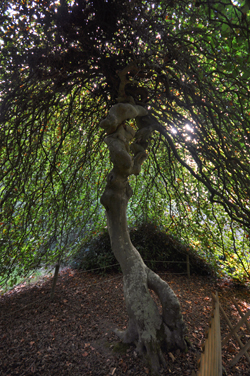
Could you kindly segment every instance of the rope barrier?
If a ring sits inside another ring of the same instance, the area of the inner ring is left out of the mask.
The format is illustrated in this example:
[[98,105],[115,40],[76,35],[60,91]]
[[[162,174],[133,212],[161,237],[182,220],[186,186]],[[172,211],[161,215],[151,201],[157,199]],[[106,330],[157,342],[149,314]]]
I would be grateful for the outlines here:
[[[81,270],[77,269],[79,273],[86,273],[95,271],[103,269],[109,268],[120,265],[121,264],[117,263],[115,264],[109,265],[102,267],[86,270]],[[188,262],[186,261],[163,261],[147,260],[142,260],[145,262],[164,263],[162,264],[170,263],[174,263],[181,264],[181,263],[185,264]],[[179,273],[174,273],[177,274]]]
[[179,273],[165,272],[160,273],[162,272],[156,273],[160,275],[160,274],[163,275],[167,274],[176,275],[185,275],[188,273],[184,272],[181,273],[177,272]]
[[188,262],[184,261],[162,261],[148,260],[143,260],[146,262],[162,263],[185,263],[185,264]]
[[[15,311],[14,311],[7,315],[0,317],[1,319],[7,317],[8,317],[26,308],[39,302],[40,303],[48,298],[49,297],[44,297],[38,299],[33,302],[26,305]],[[84,289],[90,288],[98,285],[101,284],[107,283],[114,280],[122,277],[122,275],[120,275],[105,281],[96,282],[85,286]],[[78,271],[78,273],[91,273],[91,272],[99,270],[108,268],[119,265],[119,262],[115,264],[109,265],[104,267],[96,268],[84,271]],[[147,260],[143,260],[146,262],[168,263],[187,263],[183,261],[161,261]],[[160,273],[158,274],[164,275],[168,274],[175,275],[185,275],[188,273],[186,272],[177,273],[167,272],[163,272],[165,273]],[[52,272],[53,269],[50,269],[49,273]],[[15,287],[13,289],[8,291],[12,291]],[[49,300],[51,301],[50,297]]]
[[102,267],[92,269],[86,270],[81,270],[77,269],[79,273],[86,273],[99,270],[108,268],[120,265],[121,264],[117,263],[115,264],[109,265]]
[[102,281],[94,283],[95,284],[88,285],[85,287],[84,286],[84,290],[86,288],[88,288],[101,284],[112,281],[114,280],[122,277],[122,275],[119,275],[119,276],[112,278],[106,281]]

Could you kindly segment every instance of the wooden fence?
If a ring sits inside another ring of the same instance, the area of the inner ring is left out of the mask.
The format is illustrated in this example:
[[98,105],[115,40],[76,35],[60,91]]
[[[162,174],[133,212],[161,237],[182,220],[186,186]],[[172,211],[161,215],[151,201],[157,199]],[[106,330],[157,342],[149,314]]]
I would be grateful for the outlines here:
[[[236,301],[233,298],[233,302],[241,317],[241,318],[235,327],[233,327],[233,326],[226,314],[220,304],[219,305],[221,312],[223,315],[230,329],[230,331],[225,337],[222,341],[222,346],[223,346],[228,342],[231,337],[235,338],[239,345],[240,349],[239,353],[233,358],[229,364],[230,367],[234,366],[241,358],[244,354],[250,364],[250,357],[248,353],[248,349],[250,349],[250,340],[245,344],[243,344],[237,332],[243,325],[247,325],[245,326],[250,334],[250,326],[247,320],[250,316],[250,311],[249,309],[245,315],[244,315],[242,311],[240,309]],[[214,300],[214,296],[212,293],[213,298]]]
[[[240,346],[240,350],[237,355],[233,358],[229,364],[229,366],[234,366],[241,358],[244,354],[250,364],[250,355],[247,353],[250,348],[250,339],[247,343],[243,344],[237,332],[244,324],[250,334],[250,325],[247,320],[250,316],[250,309],[244,314],[240,309],[236,301],[233,298],[233,302],[241,318],[237,324],[233,328],[233,326],[224,310],[219,302],[218,295],[216,292],[216,295],[212,294],[213,302],[213,312],[203,349],[199,363],[199,370],[196,375],[194,371],[191,376],[221,376],[222,374],[222,362],[221,349],[233,336]],[[220,323],[220,311],[229,327],[230,331],[221,342]]]
[[213,305],[213,311],[212,316],[206,338],[205,343],[203,347],[203,351],[201,355],[199,371],[198,370],[197,376],[222,376],[222,366],[221,345],[220,322],[219,301],[217,293],[216,296],[214,294]]

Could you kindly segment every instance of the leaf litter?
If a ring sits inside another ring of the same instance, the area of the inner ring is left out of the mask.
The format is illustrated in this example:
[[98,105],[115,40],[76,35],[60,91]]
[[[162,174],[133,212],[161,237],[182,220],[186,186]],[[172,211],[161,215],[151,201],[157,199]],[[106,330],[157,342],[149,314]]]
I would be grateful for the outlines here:
[[[123,346],[113,332],[114,327],[125,329],[128,320],[123,293],[121,274],[111,274],[103,276],[65,268],[59,275],[54,299],[51,303],[50,296],[53,278],[39,280],[35,285],[23,285],[0,297],[0,364],[1,376],[10,376],[14,375],[25,376],[37,375],[50,376],[69,376],[134,375],[143,376],[150,373],[148,367],[136,353],[134,346]],[[193,371],[197,372],[197,362],[199,358],[211,315],[212,307],[211,292],[218,291],[220,302],[234,326],[241,318],[232,303],[232,297],[236,300],[242,311],[246,312],[250,307],[250,294],[248,289],[238,289],[232,285],[227,287],[213,278],[192,275],[190,280],[186,276],[160,273],[161,277],[168,282],[170,286],[179,297],[183,314],[188,330],[188,338],[192,345],[187,353],[182,353],[177,350],[165,355],[167,363],[167,368],[159,370],[161,375],[191,375]],[[250,366],[244,355],[232,369],[228,365],[233,357],[240,351],[236,340],[232,339],[222,349],[223,364],[228,376],[237,376],[250,375]],[[243,343],[247,343],[250,338],[250,332],[243,326],[238,333]],[[226,322],[221,315],[221,326],[222,338],[229,332]]]

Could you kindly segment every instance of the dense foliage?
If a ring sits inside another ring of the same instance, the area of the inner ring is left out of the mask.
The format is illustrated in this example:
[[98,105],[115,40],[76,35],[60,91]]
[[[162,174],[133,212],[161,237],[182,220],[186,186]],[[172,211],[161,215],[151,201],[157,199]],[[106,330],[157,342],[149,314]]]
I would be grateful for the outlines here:
[[105,184],[105,176],[110,168],[107,149],[103,142],[104,133],[99,127],[100,119],[106,116],[108,110],[116,101],[119,85],[119,71],[133,61],[140,70],[129,75],[132,85],[146,89],[148,103],[152,113],[162,126],[162,133],[156,132],[152,138],[149,157],[140,176],[130,180],[135,192],[129,208],[129,222],[154,220],[174,235],[194,246],[201,255],[227,272],[242,280],[249,278],[250,178],[250,102],[249,97],[250,57],[249,53],[250,15],[248,2],[216,1],[136,1],[105,1],[5,0],[1,3],[0,20],[0,150],[1,154],[0,183],[1,214],[0,259],[1,276],[4,281],[11,276],[13,284],[17,275],[24,274],[41,264],[52,264],[64,259],[69,251],[74,252],[81,248],[81,240],[100,230],[105,224],[104,212],[99,203],[99,198]]

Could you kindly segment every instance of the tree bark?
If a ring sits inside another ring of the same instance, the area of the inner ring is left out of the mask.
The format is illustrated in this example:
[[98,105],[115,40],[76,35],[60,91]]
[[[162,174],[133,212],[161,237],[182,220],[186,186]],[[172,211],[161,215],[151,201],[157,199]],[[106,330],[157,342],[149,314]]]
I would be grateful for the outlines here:
[[[128,181],[129,174],[139,174],[143,161],[148,157],[145,149],[153,129],[150,125],[146,110],[142,107],[125,103],[113,106],[108,117],[99,124],[107,131],[108,135],[104,140],[109,147],[111,160],[113,164],[113,170],[108,174],[106,187],[100,201],[105,207],[112,250],[121,267],[123,275],[125,302],[129,318],[128,328],[124,331],[116,330],[116,333],[124,343],[135,343],[138,353],[146,357],[153,373],[157,374],[161,363],[165,364],[162,351],[169,351],[176,348],[183,350],[187,347],[184,337],[185,326],[182,316],[178,299],[167,283],[145,265],[139,253],[131,242],[127,222],[126,213],[128,202],[133,193]],[[159,297],[162,307],[162,315],[151,296],[150,290],[154,291]],[[139,128],[137,132],[123,121],[135,117]],[[129,144],[134,137],[134,143]]]

